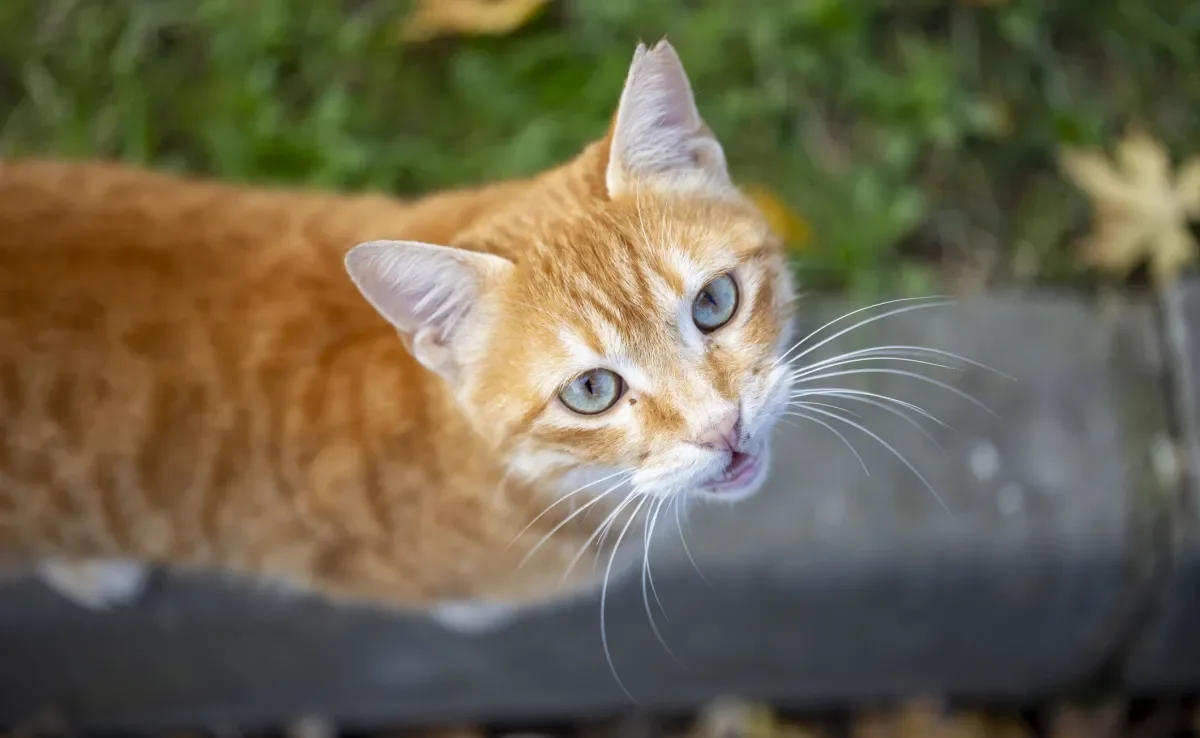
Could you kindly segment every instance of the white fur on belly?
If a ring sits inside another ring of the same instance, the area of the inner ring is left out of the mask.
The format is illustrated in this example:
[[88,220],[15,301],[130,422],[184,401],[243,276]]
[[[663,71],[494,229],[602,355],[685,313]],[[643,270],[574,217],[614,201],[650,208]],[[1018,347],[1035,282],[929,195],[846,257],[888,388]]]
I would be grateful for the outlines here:
[[41,560],[37,565],[38,577],[48,586],[62,596],[83,607],[94,610],[103,610],[135,600],[145,589],[150,572],[148,567],[135,561],[122,559],[52,559]]
[[501,629],[516,618],[517,608],[507,604],[470,601],[453,601],[434,606],[430,611],[430,616],[440,625],[446,629],[465,634],[481,634]]

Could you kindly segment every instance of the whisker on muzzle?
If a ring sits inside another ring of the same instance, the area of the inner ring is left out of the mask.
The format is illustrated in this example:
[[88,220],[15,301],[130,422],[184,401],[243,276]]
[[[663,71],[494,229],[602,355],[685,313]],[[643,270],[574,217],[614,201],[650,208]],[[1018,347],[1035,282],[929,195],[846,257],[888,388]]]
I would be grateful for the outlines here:
[[924,475],[902,454],[893,446],[880,436],[862,424],[830,411],[821,408],[808,406],[804,409],[808,412],[815,413],[841,422],[861,432],[874,440],[887,450],[914,474],[930,492],[946,512],[951,512],[944,500]]
[[621,542],[637,518],[638,513],[650,498],[642,493],[640,501],[621,530],[614,544],[607,563],[601,583],[600,611],[600,626],[602,646],[605,654],[606,660],[615,679],[620,687],[630,699],[635,701],[632,695],[619,676],[613,660],[607,636],[606,623],[606,615],[607,593],[613,567]]
[[[541,547],[556,533],[578,516],[582,514],[605,498],[632,477],[633,472],[624,472],[625,476],[621,477],[617,482],[579,508],[575,510],[556,525],[547,533],[531,548],[517,565],[518,569],[524,566]],[[610,479],[613,475],[609,475],[606,479]]]
[[[839,337],[877,321],[916,310],[952,305],[955,301],[939,296],[932,297],[914,297],[893,299],[856,309],[830,321],[798,341],[786,351],[772,364],[772,368],[785,361],[795,361]],[[922,303],[893,309],[881,314],[872,316],[859,321],[848,327],[840,330],[816,343],[789,360],[789,355],[822,332],[843,320],[866,311],[893,304],[919,302]]]

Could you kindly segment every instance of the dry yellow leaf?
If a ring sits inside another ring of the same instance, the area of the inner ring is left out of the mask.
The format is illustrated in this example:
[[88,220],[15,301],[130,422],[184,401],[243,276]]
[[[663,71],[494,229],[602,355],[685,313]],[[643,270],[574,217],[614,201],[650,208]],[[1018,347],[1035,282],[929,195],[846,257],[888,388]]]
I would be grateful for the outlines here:
[[866,712],[856,717],[850,731],[852,738],[1030,738],[1030,732],[1018,722],[998,719],[975,711],[945,712],[938,701],[930,699],[912,700],[895,710]]
[[447,35],[482,35],[501,36],[509,34],[529,22],[540,9],[547,4],[548,0],[416,0],[414,9],[405,20],[400,30],[400,40],[407,42],[420,42]]
[[1089,196],[1093,206],[1093,228],[1082,247],[1082,259],[1090,265],[1123,277],[1144,261],[1148,262],[1153,278],[1160,284],[1173,278],[1197,256],[1198,244],[1188,228],[1188,219],[1200,218],[1200,156],[1194,157],[1172,174],[1169,156],[1160,143],[1144,132],[1135,130],[1122,139],[1113,161],[1098,150],[1068,148],[1060,152],[1059,163],[1064,176]]
[[776,733],[774,713],[769,706],[730,697],[715,700],[703,709],[688,733],[688,738],[774,738]]
[[762,212],[773,230],[794,250],[803,250],[808,246],[811,236],[811,226],[785,203],[770,189],[756,185],[750,185],[743,188],[746,193]]
[[821,730],[798,723],[780,720],[769,705],[725,697],[714,701],[704,708],[686,734],[686,738],[825,738],[825,733]]

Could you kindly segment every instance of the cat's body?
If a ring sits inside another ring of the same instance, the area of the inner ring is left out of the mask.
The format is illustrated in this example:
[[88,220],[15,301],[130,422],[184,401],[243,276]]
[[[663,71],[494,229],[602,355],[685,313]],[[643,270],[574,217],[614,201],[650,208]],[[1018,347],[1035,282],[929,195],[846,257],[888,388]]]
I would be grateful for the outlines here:
[[[758,213],[727,183],[719,147],[697,118],[674,52],[664,45],[637,54],[612,131],[573,161],[538,177],[404,202],[382,196],[294,192],[197,181],[110,164],[33,161],[0,162],[0,558],[81,563],[120,559],[217,569],[282,581],[336,596],[412,607],[451,602],[523,603],[586,588],[596,577],[590,554],[563,576],[610,511],[633,499],[617,520],[680,500],[701,477],[735,497],[756,490],[767,467],[765,440],[786,382],[775,362],[789,331],[791,287],[782,255]],[[713,317],[730,298],[735,311],[717,331],[695,330]],[[697,293],[725,272],[736,276],[706,297],[697,314]],[[746,471],[729,483],[718,473],[748,459]],[[599,393],[611,390],[615,402],[595,414]],[[583,516],[571,513],[622,483]],[[379,239],[407,239],[404,244],[356,244]],[[607,368],[579,384],[591,365]],[[593,488],[553,504],[587,482]]]
[[[546,515],[525,533],[525,545],[508,546],[550,501],[504,473],[503,464],[466,423],[440,379],[412,359],[390,325],[367,304],[346,275],[342,262],[349,247],[376,236],[448,242],[490,203],[536,185],[515,185],[406,203],[382,197],[275,192],[187,180],[109,164],[29,161],[0,167],[0,352],[0,429],[0,546],[15,551],[83,557],[124,556],[237,571],[416,604],[466,596],[529,596],[516,565],[524,551],[571,510]],[[564,567],[583,540],[556,534],[540,555]]]

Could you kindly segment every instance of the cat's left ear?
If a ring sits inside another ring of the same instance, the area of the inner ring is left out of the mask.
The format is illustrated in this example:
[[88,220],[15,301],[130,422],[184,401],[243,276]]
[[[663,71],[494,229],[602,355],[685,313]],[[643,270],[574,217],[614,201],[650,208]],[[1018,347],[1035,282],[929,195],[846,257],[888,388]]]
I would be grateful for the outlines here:
[[639,43],[630,67],[610,135],[611,144],[606,172],[606,183],[610,198],[631,192],[639,185],[668,190],[702,189],[717,194],[734,190],[727,171],[723,148],[700,116],[688,78],[678,55],[669,43],[664,40],[649,49]]
[[487,289],[505,276],[513,267],[513,263],[499,256],[455,248],[408,241],[374,241],[356,245],[345,256],[345,266],[352,280],[369,303],[398,330],[413,356],[428,368],[452,381],[456,379],[467,354],[481,299]]

